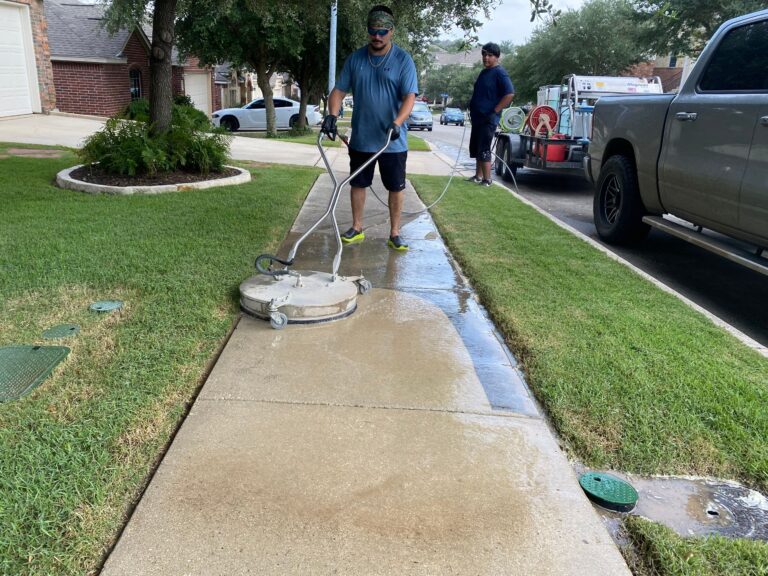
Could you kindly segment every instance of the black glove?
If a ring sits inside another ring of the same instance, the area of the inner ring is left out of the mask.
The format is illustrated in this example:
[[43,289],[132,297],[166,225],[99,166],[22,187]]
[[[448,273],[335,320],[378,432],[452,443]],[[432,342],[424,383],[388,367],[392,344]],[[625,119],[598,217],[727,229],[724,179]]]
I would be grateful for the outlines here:
[[321,127],[321,132],[327,135],[329,139],[334,140],[338,133],[336,123],[338,118],[334,115],[329,114],[324,117]]
[[401,127],[394,122],[390,125],[389,129],[392,130],[390,138],[390,141],[394,141],[399,139],[400,137],[400,133]]

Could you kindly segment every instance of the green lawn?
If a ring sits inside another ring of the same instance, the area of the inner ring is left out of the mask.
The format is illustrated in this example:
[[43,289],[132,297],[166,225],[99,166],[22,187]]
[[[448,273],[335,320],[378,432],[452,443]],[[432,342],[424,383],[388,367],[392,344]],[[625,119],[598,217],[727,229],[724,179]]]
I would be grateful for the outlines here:
[[731,540],[720,537],[682,539],[675,535],[670,529],[637,517],[630,517],[625,523],[627,535],[634,548],[627,556],[634,573],[640,576],[768,576],[768,547],[765,543],[747,540]]
[[[77,162],[73,154],[58,160],[5,157],[0,164],[0,345],[44,343],[40,335],[43,329],[65,321],[81,325],[81,335],[65,342],[73,350],[65,363],[29,397],[0,405],[0,574],[85,574],[97,567],[153,464],[186,409],[237,314],[238,284],[251,273],[255,254],[276,249],[320,170],[284,167],[253,168],[254,182],[243,186],[151,196],[96,196],[56,189],[51,183],[56,172]],[[482,188],[455,180],[445,199],[432,210],[441,232],[527,372],[526,377],[572,454],[590,466],[644,473],[692,473],[739,479],[764,492],[768,486],[768,362],[679,302],[563,230],[498,187]],[[757,543],[681,539],[654,525],[633,520],[626,525],[642,561],[636,565],[637,575],[764,574],[768,545]],[[446,178],[410,176],[426,201],[442,192]],[[86,310],[93,300],[118,298],[127,303],[122,312],[99,316]]]
[[[51,185],[56,172],[77,162],[70,152],[58,161],[9,157],[0,160],[0,331],[0,345],[52,343],[41,338],[42,330],[63,322],[80,324],[81,335],[61,342],[73,349],[65,363],[32,394],[18,401],[0,404],[0,575],[87,574],[96,568],[118,530],[159,454],[177,425],[238,313],[238,284],[252,273],[256,254],[277,249],[320,170],[290,167],[253,169],[253,182],[242,186],[151,196],[118,197],[61,190]],[[88,304],[99,299],[124,299],[126,307],[118,313],[99,315],[88,311]],[[7,146],[0,144],[0,157]]]
[[[455,180],[444,199],[432,211],[443,236],[525,370],[527,380],[572,455],[589,466],[647,474],[697,474],[739,480],[765,493],[768,485],[768,361],[690,308],[548,220],[500,187],[482,188]],[[426,204],[442,191],[446,178],[413,176],[409,177]]]

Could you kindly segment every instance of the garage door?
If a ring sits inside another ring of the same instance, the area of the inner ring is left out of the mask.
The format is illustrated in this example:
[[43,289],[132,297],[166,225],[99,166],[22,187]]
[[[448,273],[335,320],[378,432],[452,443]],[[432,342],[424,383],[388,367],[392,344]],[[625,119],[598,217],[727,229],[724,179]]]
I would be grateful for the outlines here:
[[7,116],[33,113],[33,97],[31,90],[29,63],[32,55],[27,53],[31,46],[31,32],[26,15],[21,8],[5,4],[0,4],[0,116]]
[[191,98],[196,108],[202,111],[207,115],[211,114],[210,105],[210,75],[207,73],[185,73],[185,87],[187,95]]

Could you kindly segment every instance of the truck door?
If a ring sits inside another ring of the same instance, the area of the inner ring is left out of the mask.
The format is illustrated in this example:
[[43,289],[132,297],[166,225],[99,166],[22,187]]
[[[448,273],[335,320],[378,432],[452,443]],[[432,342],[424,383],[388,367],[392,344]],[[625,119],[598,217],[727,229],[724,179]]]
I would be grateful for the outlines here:
[[[727,32],[706,62],[700,75],[689,82],[671,104],[667,120],[666,138],[659,171],[659,189],[662,203],[666,209],[702,225],[713,223],[736,227],[739,219],[739,198],[742,180],[745,173],[759,108],[754,91],[749,89],[753,75],[761,76],[764,82],[766,71],[765,64],[766,44],[768,22],[763,21],[736,27]],[[762,75],[758,71],[758,66],[762,66]]]
[[755,34],[750,41],[754,43],[747,56],[749,64],[744,76],[745,88],[751,90],[755,104],[755,122],[750,152],[746,171],[742,181],[740,199],[739,226],[741,230],[763,240],[756,242],[764,247],[768,246],[768,20],[753,25]]
[[755,130],[747,168],[742,184],[739,223],[741,229],[763,240],[757,243],[764,247],[768,246],[768,95],[764,95],[765,104],[762,111],[763,115],[759,117]]

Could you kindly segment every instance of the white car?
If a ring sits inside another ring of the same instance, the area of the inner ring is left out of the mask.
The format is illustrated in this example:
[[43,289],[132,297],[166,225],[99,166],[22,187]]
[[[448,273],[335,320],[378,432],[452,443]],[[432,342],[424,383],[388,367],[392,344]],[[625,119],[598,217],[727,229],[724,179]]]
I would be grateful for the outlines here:
[[[216,111],[212,114],[212,121],[215,126],[220,126],[230,131],[245,130],[267,130],[265,102],[263,98],[259,98],[240,108],[229,108]],[[274,97],[273,100],[275,108],[276,122],[276,129],[291,129],[299,118],[299,111],[300,103],[290,99]],[[306,114],[307,126],[318,125],[322,120],[322,116],[319,111],[319,107],[315,105],[307,105]]]

